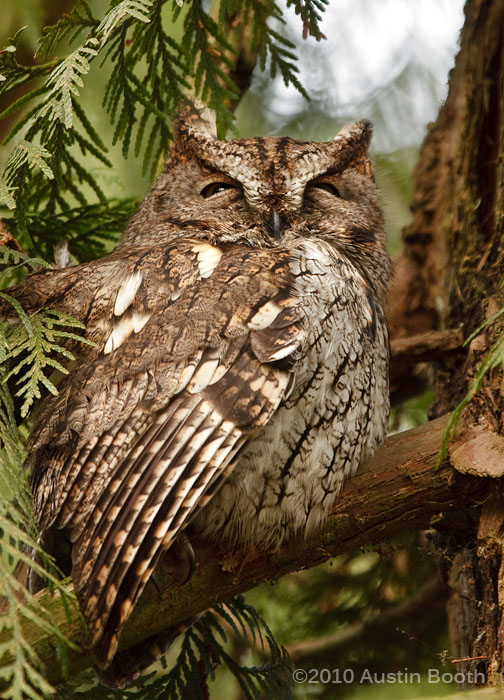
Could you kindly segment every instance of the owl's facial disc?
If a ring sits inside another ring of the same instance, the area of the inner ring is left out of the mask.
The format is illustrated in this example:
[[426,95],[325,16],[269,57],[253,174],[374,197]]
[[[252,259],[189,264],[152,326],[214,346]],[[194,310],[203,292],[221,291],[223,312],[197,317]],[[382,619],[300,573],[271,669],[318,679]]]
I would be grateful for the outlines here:
[[251,245],[275,246],[300,237],[317,237],[329,240],[342,249],[358,240],[349,230],[380,230],[382,223],[376,213],[379,209],[371,167],[367,154],[372,126],[364,120],[345,127],[331,142],[305,142],[287,137],[263,137],[229,140],[218,139],[206,112],[193,108],[182,115],[174,124],[175,141],[164,172],[152,189],[151,194],[131,224],[123,241],[139,239],[136,230],[139,221],[148,222],[148,229],[154,241],[176,236],[176,232],[221,241],[243,241]]

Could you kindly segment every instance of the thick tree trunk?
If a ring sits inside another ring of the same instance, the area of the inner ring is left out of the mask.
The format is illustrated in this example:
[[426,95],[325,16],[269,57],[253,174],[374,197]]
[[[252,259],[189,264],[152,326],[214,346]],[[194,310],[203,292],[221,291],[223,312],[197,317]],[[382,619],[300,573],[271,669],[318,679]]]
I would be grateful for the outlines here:
[[[461,38],[461,49],[451,74],[448,99],[426,139],[415,173],[414,217],[404,236],[405,249],[399,265],[395,298],[402,301],[392,306],[392,325],[396,335],[407,335],[437,329],[461,327],[466,338],[504,305],[504,296],[501,286],[504,263],[504,0],[467,0],[466,19]],[[451,557],[449,617],[452,658],[480,657],[457,664],[457,671],[484,670],[491,685],[502,683],[504,667],[504,525],[504,494],[499,482],[495,482],[484,502],[476,509],[474,525],[445,535],[446,552]],[[465,409],[465,422],[486,432],[469,440],[456,452],[456,445],[451,448],[452,463],[466,471],[480,471],[492,462],[497,471],[504,466],[503,410],[504,406],[503,373],[500,367],[487,376],[481,389]],[[466,393],[485,354],[504,330],[500,319],[477,335],[467,348],[443,357],[438,363],[433,416],[452,410]],[[477,444],[486,456],[478,461],[471,449]],[[404,290],[402,300],[397,288]]]

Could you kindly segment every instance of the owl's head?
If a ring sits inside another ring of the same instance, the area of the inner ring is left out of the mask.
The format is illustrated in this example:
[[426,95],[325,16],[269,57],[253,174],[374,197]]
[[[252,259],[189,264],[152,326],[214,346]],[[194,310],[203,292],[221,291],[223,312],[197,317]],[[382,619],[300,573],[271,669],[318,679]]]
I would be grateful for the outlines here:
[[372,131],[371,123],[364,120],[346,126],[329,142],[305,142],[285,137],[264,137],[230,140],[218,140],[212,113],[192,105],[186,107],[174,123],[175,140],[164,170],[131,220],[118,246],[149,245],[169,241],[181,236],[202,238],[215,242],[241,242],[258,248],[289,244],[300,238],[319,238],[330,242],[362,269],[368,278],[377,275],[381,287],[389,277],[389,263],[386,251],[383,218],[368,152]]

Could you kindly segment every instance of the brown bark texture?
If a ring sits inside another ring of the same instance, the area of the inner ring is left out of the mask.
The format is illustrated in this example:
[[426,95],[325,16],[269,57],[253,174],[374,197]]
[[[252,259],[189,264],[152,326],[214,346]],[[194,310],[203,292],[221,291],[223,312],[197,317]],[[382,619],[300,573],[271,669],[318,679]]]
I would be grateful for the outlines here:
[[[391,331],[396,339],[434,330],[461,329],[465,339],[504,305],[504,296],[501,285],[504,268],[504,0],[467,0],[460,50],[450,77],[448,98],[424,143],[414,175],[413,221],[404,233],[404,251],[398,263],[391,307]],[[452,561],[448,579],[451,592],[448,608],[452,657],[457,658],[484,657],[459,664],[457,671],[483,670],[490,684],[500,685],[504,678],[504,527],[504,492],[496,480],[480,509],[476,509],[474,523],[445,534],[446,547]],[[452,465],[466,473],[485,473],[501,476],[504,469],[504,389],[502,368],[498,367],[488,374],[483,384],[465,410],[466,431],[450,448]],[[501,319],[482,330],[467,347],[456,349],[438,359],[433,416],[453,410],[468,390],[484,357],[504,329]]]

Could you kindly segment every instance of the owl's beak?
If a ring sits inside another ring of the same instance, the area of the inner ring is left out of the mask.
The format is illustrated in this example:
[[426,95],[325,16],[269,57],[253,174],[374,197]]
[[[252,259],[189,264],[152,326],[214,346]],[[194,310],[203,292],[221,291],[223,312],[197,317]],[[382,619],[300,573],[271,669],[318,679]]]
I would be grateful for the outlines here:
[[275,207],[271,211],[269,220],[267,222],[266,227],[270,236],[274,238],[279,238],[282,234],[285,228],[285,221],[283,217]]

